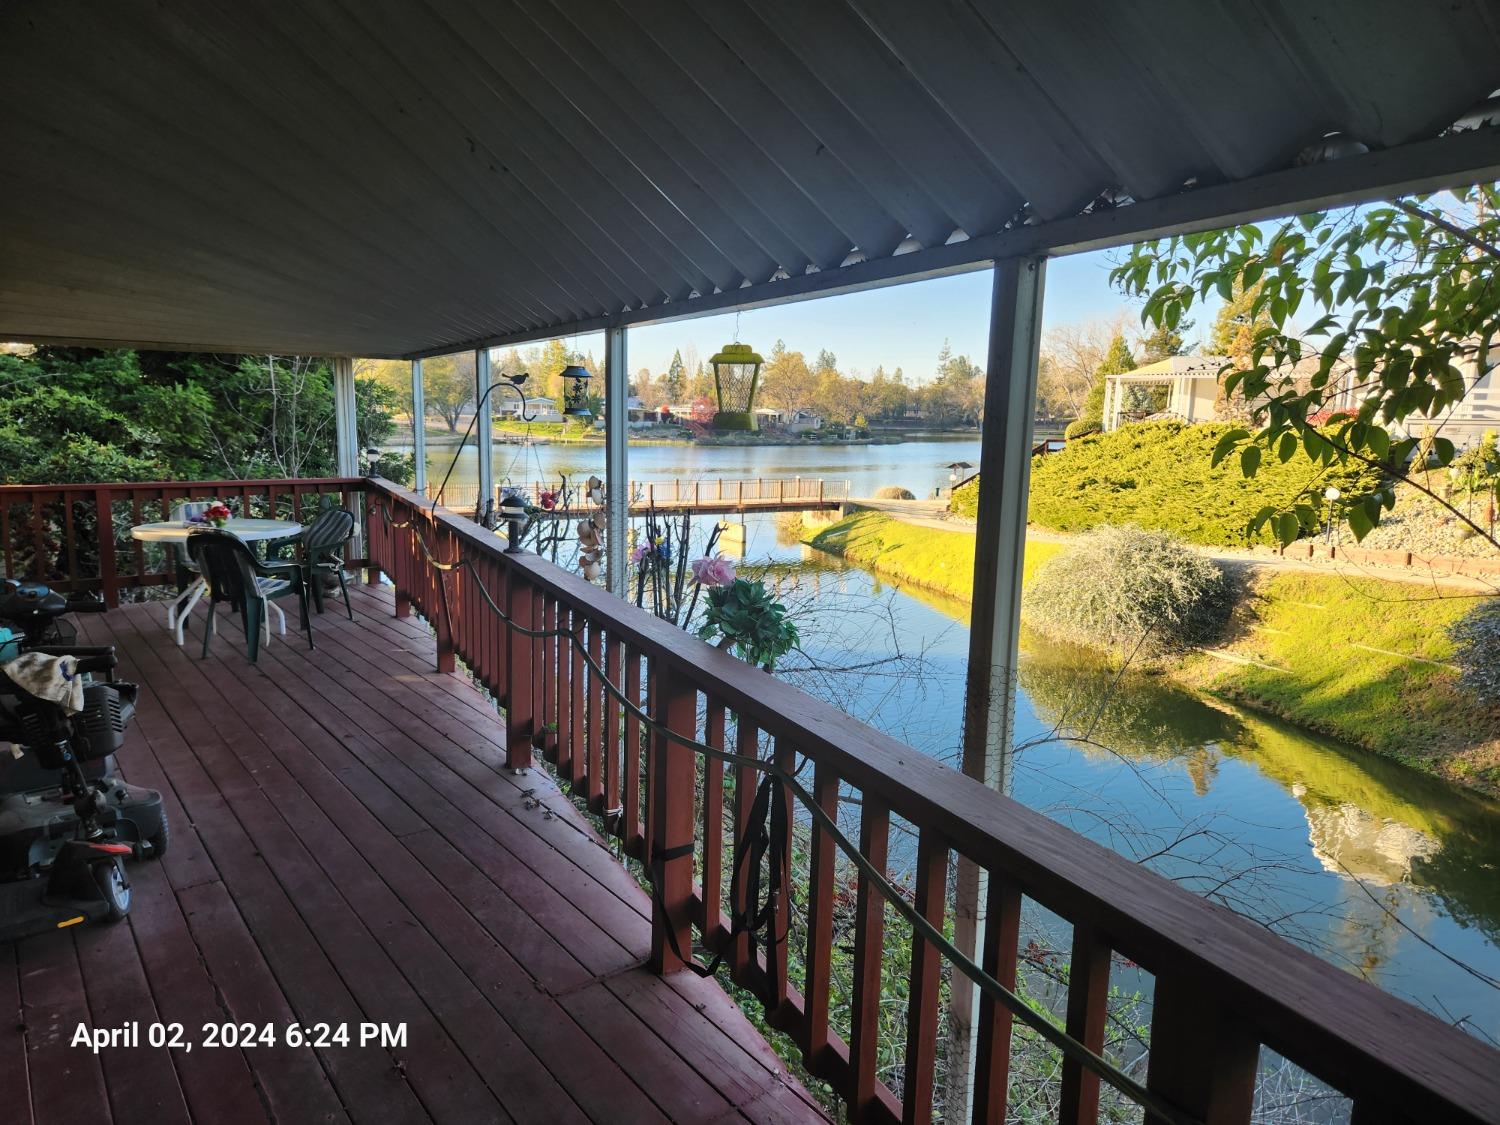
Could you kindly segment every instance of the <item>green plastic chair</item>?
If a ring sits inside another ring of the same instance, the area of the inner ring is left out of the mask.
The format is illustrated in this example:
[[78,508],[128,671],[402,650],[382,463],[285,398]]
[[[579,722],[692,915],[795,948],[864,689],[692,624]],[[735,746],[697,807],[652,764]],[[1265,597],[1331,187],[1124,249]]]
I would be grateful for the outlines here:
[[319,580],[322,574],[332,574],[336,576],[349,619],[354,619],[344,571],[344,560],[340,552],[352,533],[355,525],[355,516],[346,509],[329,507],[320,511],[311,524],[304,528],[300,540],[304,580],[310,591],[314,606],[320,614],[324,609],[322,584]]
[[295,594],[299,601],[301,627],[307,631],[310,649],[314,647],[307,592],[302,566],[296,562],[262,562],[242,539],[224,529],[206,528],[193,530],[187,538],[187,553],[202,573],[208,588],[208,625],[205,630],[202,654],[206,657],[216,628],[215,604],[225,602],[241,615],[250,663],[257,663],[262,631],[269,641],[269,617],[270,599]]

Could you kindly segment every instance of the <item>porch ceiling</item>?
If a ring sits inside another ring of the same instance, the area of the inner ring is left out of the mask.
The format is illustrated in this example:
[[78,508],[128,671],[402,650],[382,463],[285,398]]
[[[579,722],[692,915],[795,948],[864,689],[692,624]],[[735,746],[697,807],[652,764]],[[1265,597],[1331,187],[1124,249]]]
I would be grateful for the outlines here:
[[[712,3],[432,0],[158,3],[19,0],[0,9],[6,64],[0,72],[0,338],[125,343],[176,348],[401,355],[765,301],[970,268],[999,254],[1064,251],[1125,242],[1141,234],[1500,175],[1500,128],[1435,139],[1500,82],[1500,10],[1487,0],[1413,6],[1409,0],[1160,0],[1144,5],[1065,0],[913,4],[906,0],[716,0]],[[1372,154],[1290,170],[1299,150],[1336,129],[1369,144]],[[1096,205],[1106,191],[1141,201],[1121,208]]]

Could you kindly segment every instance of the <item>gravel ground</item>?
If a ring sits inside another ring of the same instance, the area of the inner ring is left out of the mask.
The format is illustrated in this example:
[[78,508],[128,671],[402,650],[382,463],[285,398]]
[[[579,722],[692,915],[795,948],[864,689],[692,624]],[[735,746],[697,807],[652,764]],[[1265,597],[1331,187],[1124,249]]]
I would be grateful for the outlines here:
[[[1383,515],[1381,522],[1359,545],[1366,548],[1408,550],[1421,555],[1453,555],[1469,557],[1485,557],[1500,554],[1496,547],[1434,501],[1410,488],[1401,488],[1395,510]],[[1482,527],[1487,527],[1487,500],[1476,498],[1471,507],[1466,498],[1457,498],[1454,505]]]

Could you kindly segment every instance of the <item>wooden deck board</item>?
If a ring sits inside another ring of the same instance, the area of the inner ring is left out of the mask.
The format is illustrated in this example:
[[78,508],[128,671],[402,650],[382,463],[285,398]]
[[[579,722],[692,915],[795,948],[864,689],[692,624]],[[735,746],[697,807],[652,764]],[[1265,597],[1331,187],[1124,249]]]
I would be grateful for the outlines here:
[[[83,623],[88,639],[118,645],[122,676],[142,683],[139,713],[119,762],[127,778],[163,790],[173,822],[173,851],[162,861],[132,867],[137,903],[129,923],[32,939],[0,950],[0,1002],[17,1010],[16,1030],[0,1043],[0,1080],[11,1107],[7,1120],[381,1122],[817,1120],[820,1115],[746,1019],[711,981],[658,978],[642,967],[649,941],[650,901],[545,773],[514,776],[503,768],[503,726],[487,698],[460,677],[435,673],[432,634],[419,619],[396,620],[389,589],[356,587],[352,623],[335,601],[316,622],[317,651],[294,629],[262,650],[259,666],[247,663],[237,621],[224,617],[208,660],[198,659],[201,631],[179,649],[163,627],[161,605],[131,605]],[[176,1019],[198,1040],[202,1022],[307,1023],[406,1023],[406,1047],[115,1048],[98,1057],[66,1044],[77,1022],[100,1024]]]

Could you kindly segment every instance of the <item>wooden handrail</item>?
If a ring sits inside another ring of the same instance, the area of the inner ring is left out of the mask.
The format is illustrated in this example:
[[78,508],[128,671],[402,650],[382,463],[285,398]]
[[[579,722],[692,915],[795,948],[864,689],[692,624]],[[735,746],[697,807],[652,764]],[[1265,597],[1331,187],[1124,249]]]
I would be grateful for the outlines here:
[[[795,750],[814,762],[822,799],[840,782],[860,792],[872,847],[885,848],[879,822],[868,824],[870,809],[909,820],[926,842],[927,863],[947,848],[989,872],[994,883],[1026,895],[1071,922],[1092,963],[1114,950],[1156,975],[1157,996],[1148,1086],[1190,1114],[1218,1122],[1248,1121],[1258,1046],[1263,1044],[1355,1099],[1357,1110],[1383,1120],[1482,1122],[1500,1119],[1500,1053],[1453,1028],[952,769],[530,553],[506,554],[501,540],[468,521],[431,508],[409,491],[375,480],[369,494],[372,504],[385,503],[448,560],[467,558],[513,601],[524,590],[559,622],[623,648],[626,662],[646,662],[648,709],[672,730],[685,724],[684,691],[736,716],[738,730],[768,734],[780,753]],[[416,545],[370,512],[372,557],[393,577],[401,596],[451,620],[455,648],[484,678],[506,685],[501,694],[538,690],[561,720],[570,708],[566,691],[547,692],[552,677],[574,689],[591,671],[538,643],[504,646],[507,668],[495,675],[496,648],[483,642],[486,614],[461,574],[448,580],[423,563]],[[646,819],[655,825],[650,839],[629,812],[609,823],[636,855],[648,859],[658,848],[671,926],[683,926],[681,895],[693,867],[679,840],[696,798],[684,751],[653,741]],[[870,1086],[859,1046],[827,1041],[825,1030],[803,1023],[809,1014],[828,1011],[822,997],[809,1004],[789,986],[777,995],[770,1016],[806,1044],[808,1065],[877,1118],[896,1112],[891,1095]],[[589,763],[542,737],[541,746],[552,760],[566,759],[571,780],[590,794]],[[1087,1028],[1098,1016],[1098,989],[1069,1002],[1069,1027]],[[918,958],[922,980],[913,982],[913,1010],[927,1026],[931,961]],[[1078,1106],[1090,1104],[1088,1077],[1073,1077]],[[739,961],[730,945],[736,975],[754,978],[756,967]],[[919,909],[941,912],[928,884]],[[913,1074],[907,1092],[928,1088],[929,1075]],[[703,936],[711,946],[728,937],[722,927]],[[825,862],[817,894],[832,894]],[[813,903],[813,932],[827,928]],[[621,752],[612,732],[606,758]],[[572,708],[570,731],[585,722]],[[658,939],[658,964],[671,966]],[[867,1046],[869,1027],[855,1031]]]
[[356,477],[320,477],[305,478],[208,479],[204,480],[85,483],[46,483],[0,484],[0,497],[38,492],[50,494],[67,493],[154,491],[166,490],[171,492],[211,490],[215,489],[237,492],[245,488],[263,490],[272,486],[285,488],[296,485],[305,489],[363,486],[368,478]]

